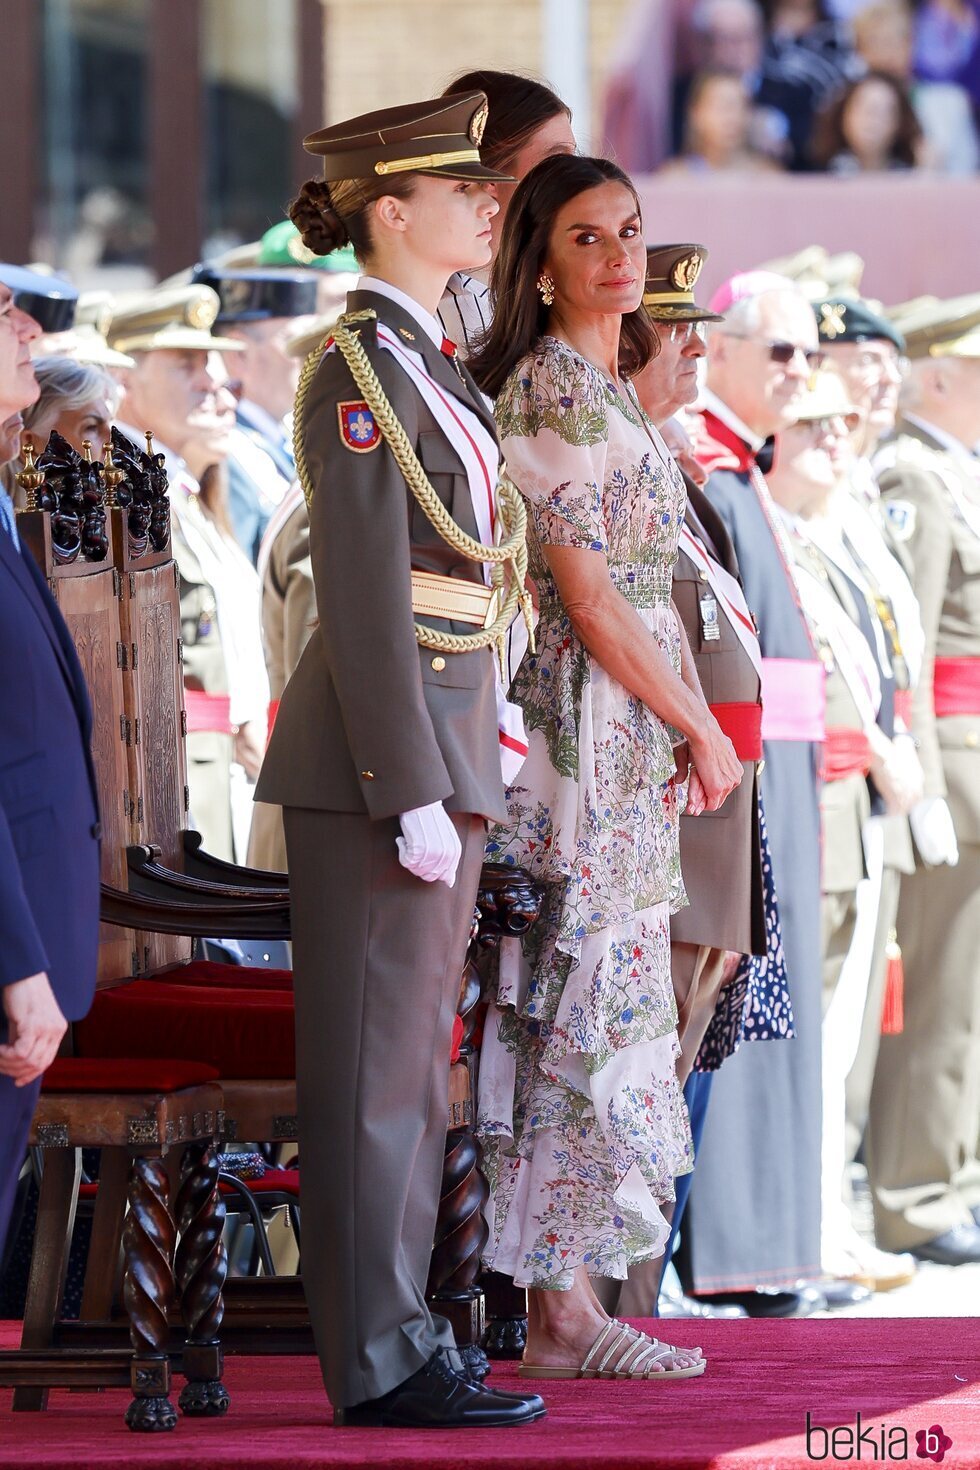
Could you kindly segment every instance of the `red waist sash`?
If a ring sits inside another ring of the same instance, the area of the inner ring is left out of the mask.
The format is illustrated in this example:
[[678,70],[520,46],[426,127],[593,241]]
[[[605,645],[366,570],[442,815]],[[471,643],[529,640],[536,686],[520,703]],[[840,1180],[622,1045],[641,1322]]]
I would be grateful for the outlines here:
[[844,727],[831,727],[826,730],[823,752],[822,773],[824,781],[833,782],[854,775],[868,775],[871,765],[871,748],[868,738],[863,731]]
[[732,742],[739,759],[746,762],[761,760],[763,752],[762,731],[762,706],[754,702],[727,702],[710,705],[710,709],[722,730]]
[[894,696],[894,710],[896,719],[900,719],[907,729],[911,729],[912,713],[912,690],[896,690]]
[[271,738],[280,706],[280,700],[274,699],[269,702],[267,720],[267,740]]
[[936,657],[934,665],[934,708],[937,717],[962,714],[974,715],[980,713],[980,657]]
[[233,734],[233,729],[230,718],[230,696],[226,694],[211,694],[204,691],[185,687],[184,696],[188,734],[206,732]]

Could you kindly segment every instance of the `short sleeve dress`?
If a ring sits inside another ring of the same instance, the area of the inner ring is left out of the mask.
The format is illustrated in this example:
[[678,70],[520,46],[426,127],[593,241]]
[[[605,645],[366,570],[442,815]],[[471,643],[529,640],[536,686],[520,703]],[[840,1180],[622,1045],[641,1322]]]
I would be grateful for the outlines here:
[[489,860],[525,867],[546,889],[543,917],[525,941],[503,940],[482,1051],[478,1126],[490,1185],[488,1264],[526,1286],[568,1288],[574,1267],[623,1279],[631,1262],[659,1255],[668,1232],[659,1205],[674,1198],[674,1178],[693,1167],[688,1115],[676,1078],[676,1012],[671,983],[669,917],[685,901],[679,865],[677,789],[673,783],[675,732],[597,663],[576,637],[542,553],[545,544],[605,552],[610,576],[679,671],[679,633],[670,602],[672,572],[686,499],[683,482],[659,435],[631,395],[625,396],[595,367],[554,338],[545,338],[505,383],[495,409],[508,471],[528,503],[530,568],[540,600],[536,655],[526,657],[510,691],[523,710],[531,750],[507,797],[509,817],[489,838]]

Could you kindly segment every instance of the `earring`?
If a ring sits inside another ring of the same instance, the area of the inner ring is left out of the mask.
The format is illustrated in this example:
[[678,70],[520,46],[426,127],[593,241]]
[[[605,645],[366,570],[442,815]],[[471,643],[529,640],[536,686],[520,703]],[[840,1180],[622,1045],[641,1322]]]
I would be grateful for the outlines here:
[[537,279],[536,285],[545,306],[549,307],[553,304],[555,297],[555,284],[553,279],[548,273],[543,271]]

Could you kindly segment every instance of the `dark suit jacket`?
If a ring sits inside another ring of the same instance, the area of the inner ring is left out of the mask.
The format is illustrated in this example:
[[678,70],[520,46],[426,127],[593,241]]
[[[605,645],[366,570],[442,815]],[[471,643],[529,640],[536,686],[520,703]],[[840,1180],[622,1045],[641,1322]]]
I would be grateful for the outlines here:
[[[367,813],[379,820],[442,800],[448,809],[505,820],[491,650],[437,656],[416,644],[411,598],[411,568],[482,583],[481,567],[454,551],[437,533],[411,493],[385,441],[363,452],[346,447],[340,430],[339,407],[362,399],[344,359],[337,350],[323,357],[307,396],[303,428],[305,450],[314,489],[310,511],[310,547],[319,621],[286,688],[256,791],[257,800],[293,807]],[[422,398],[389,352],[378,345],[376,323],[368,320],[354,328],[432,484],[457,523],[474,538],[478,533],[465,468]],[[426,369],[444,391],[471,407],[496,438],[494,421],[468,374],[463,379],[414,318],[386,297],[361,290],[347,299],[351,312],[367,308],[423,356]],[[429,620],[433,626],[457,633],[473,632],[470,626]]]
[[99,917],[99,831],[95,775],[90,752],[91,712],[84,679],[70,636],[43,577],[26,547],[18,551],[8,533],[0,531],[0,842],[0,986],[46,970],[62,1011],[70,1021],[84,1015],[90,1004],[95,982]]

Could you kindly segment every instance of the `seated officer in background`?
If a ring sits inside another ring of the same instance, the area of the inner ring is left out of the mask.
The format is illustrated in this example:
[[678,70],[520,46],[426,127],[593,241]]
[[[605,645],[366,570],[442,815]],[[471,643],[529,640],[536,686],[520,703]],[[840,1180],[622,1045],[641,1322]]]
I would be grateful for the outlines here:
[[120,430],[140,445],[144,430],[153,430],[156,450],[163,453],[169,477],[174,555],[179,571],[191,819],[210,852],[226,860],[234,859],[230,767],[234,761],[254,780],[265,744],[268,690],[260,637],[256,572],[232,536],[224,505],[201,492],[209,471],[228,456],[228,431],[218,397],[220,386],[209,364],[210,353],[239,355],[241,343],[211,333],[218,306],[216,294],[204,285],[158,288],[118,308],[110,326],[110,346],[135,358],[135,366],[125,374],[125,391],[119,410]]
[[[19,538],[11,500],[0,485],[0,801],[0,1258],[3,1250],[14,1193],[43,1072],[54,1059],[69,1020],[81,1018],[90,1006],[95,981],[99,915],[99,829],[95,780],[90,753],[91,714],[84,680],[71,639],[40,571]],[[14,304],[14,289],[4,280],[9,267],[0,267],[0,423],[6,426],[0,445],[4,459],[16,445],[21,412],[35,400],[38,390],[29,353],[39,325]]]
[[193,278],[217,291],[220,305],[214,328],[242,345],[232,369],[238,403],[229,459],[229,511],[236,540],[255,563],[271,515],[295,479],[291,437],[291,416],[301,363],[286,353],[287,339],[312,321],[317,305],[317,280],[312,272],[275,269],[228,270],[206,264],[197,268]]
[[879,1240],[887,1248],[948,1265],[980,1263],[980,1164],[977,1159],[978,1107],[980,1103],[980,736],[980,465],[974,449],[980,437],[980,296],[925,304],[899,320],[913,366],[902,397],[903,418],[875,461],[891,531],[910,560],[913,586],[921,609],[925,641],[922,676],[912,702],[912,723],[925,775],[925,797],[910,816],[918,853],[915,873],[902,879],[897,926],[905,970],[904,1031],[882,1038],[872,1094],[868,1162]]

